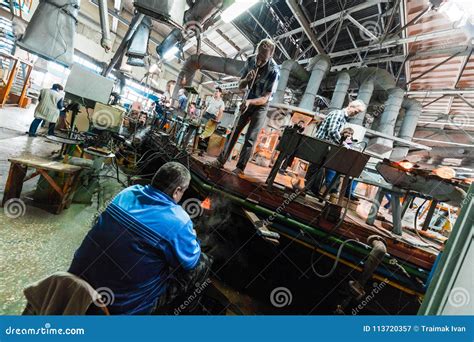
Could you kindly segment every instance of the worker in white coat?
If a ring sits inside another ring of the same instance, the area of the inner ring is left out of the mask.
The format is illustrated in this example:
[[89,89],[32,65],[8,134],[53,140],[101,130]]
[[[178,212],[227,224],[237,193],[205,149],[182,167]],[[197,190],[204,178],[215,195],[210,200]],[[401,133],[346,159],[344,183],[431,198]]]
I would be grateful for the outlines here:
[[49,122],[48,135],[54,135],[54,131],[57,119],[59,119],[60,111],[63,107],[63,99],[64,95],[62,94],[63,86],[59,84],[54,84],[50,90],[46,88],[41,90],[39,97],[39,102],[35,110],[34,116],[35,118],[32,122],[29,129],[28,134],[31,138],[36,136],[36,132],[40,124],[44,121]]

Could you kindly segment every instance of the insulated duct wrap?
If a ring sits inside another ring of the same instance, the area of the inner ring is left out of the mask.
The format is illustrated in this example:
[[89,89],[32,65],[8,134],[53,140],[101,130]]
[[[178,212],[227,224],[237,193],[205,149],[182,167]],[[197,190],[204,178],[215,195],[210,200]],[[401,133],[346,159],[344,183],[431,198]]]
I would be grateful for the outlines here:
[[336,84],[331,101],[329,107],[330,110],[335,109],[340,109],[343,107],[344,103],[350,83],[350,76],[347,72],[343,71],[339,73],[338,72]]
[[306,88],[302,99],[299,105],[299,107],[309,110],[313,110],[314,102],[318,91],[322,81],[326,74],[329,70],[331,65],[329,56],[325,55],[319,55],[313,58],[312,58],[309,64],[311,67],[311,75]]
[[178,76],[172,98],[177,100],[179,88],[191,86],[196,72],[198,70],[204,70],[232,76],[240,76],[241,72],[245,66],[245,62],[243,61],[227,58],[212,56],[210,55],[201,54],[190,56],[185,62]]
[[130,42],[126,56],[130,57],[128,59],[127,64],[132,65],[139,66],[143,66],[145,62],[137,62],[137,60],[142,60],[148,53],[148,43],[152,24],[150,17],[145,16],[144,18],[138,27]]
[[[388,98],[385,103],[385,107],[383,113],[381,114],[380,121],[378,125],[377,131],[389,135],[393,135],[394,133],[395,124],[397,120],[404,97],[404,91],[399,88],[392,88],[388,93]],[[388,139],[381,138],[377,138],[379,137],[370,139],[368,149],[377,153],[383,154],[391,150],[393,146],[393,141]]]
[[272,103],[284,103],[284,97],[286,88],[287,88],[290,76],[293,76],[299,80],[304,81],[302,82],[308,81],[309,77],[308,73],[303,66],[298,63],[297,61],[293,60],[285,60],[280,67],[280,74],[278,83],[276,91],[273,96]]
[[[404,98],[401,107],[405,109],[405,115],[401,124],[398,136],[399,138],[411,141],[413,137],[419,119],[422,112],[422,107],[421,103],[413,99],[408,98]],[[409,149],[408,147],[400,146],[396,146],[391,155],[390,159],[395,160],[402,160],[407,156]]]
[[151,17],[157,20],[171,25],[179,27],[183,24],[183,15],[186,9],[186,0],[134,0],[134,6],[137,10],[139,12]]
[[39,4],[31,19],[21,40],[16,43],[21,48],[48,60],[61,64],[68,67],[73,63],[75,34],[80,3],[80,0],[40,0]]

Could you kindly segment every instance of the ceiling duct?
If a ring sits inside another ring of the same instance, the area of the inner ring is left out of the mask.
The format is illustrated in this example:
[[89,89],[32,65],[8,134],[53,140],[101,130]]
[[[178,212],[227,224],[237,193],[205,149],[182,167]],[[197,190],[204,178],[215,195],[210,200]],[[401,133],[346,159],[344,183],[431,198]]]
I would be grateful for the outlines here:
[[183,24],[183,15],[186,9],[187,0],[135,0],[134,5],[138,12],[142,13],[164,23],[177,27],[181,27]]
[[179,89],[186,87],[191,86],[196,72],[198,70],[202,70],[214,72],[232,76],[239,76],[245,65],[244,61],[233,59],[213,56],[211,55],[200,54],[190,56],[185,62],[178,76],[172,97],[173,99],[177,99]]
[[[183,21],[184,33],[194,32],[194,35],[199,36],[203,27],[206,27],[205,22],[218,12],[223,7],[223,0],[197,0],[189,9],[184,12]],[[158,55],[162,58],[169,49],[177,44],[181,44],[189,37],[185,37],[180,29],[174,29],[169,34],[156,49]]]
[[331,101],[329,107],[330,110],[335,109],[340,109],[343,107],[344,103],[350,83],[350,76],[347,72],[343,71],[338,73],[337,78],[336,84]]
[[107,52],[111,50],[112,48],[112,41],[110,33],[108,16],[108,7],[107,0],[99,0],[98,4],[99,6],[100,23],[101,29],[102,34],[101,45],[105,50]]
[[16,43],[21,48],[48,60],[61,64],[68,67],[73,63],[74,49],[74,43],[80,0],[40,0],[39,4],[31,19],[21,40]]
[[272,99],[272,103],[283,103],[284,99],[285,91],[288,85],[291,76],[303,82],[307,82],[309,78],[309,74],[304,67],[294,60],[285,60],[280,67],[280,74],[276,91]]
[[319,55],[312,58],[309,64],[310,65],[311,75],[301,101],[299,107],[310,110],[313,110],[314,104],[315,99],[320,86],[323,79],[326,75],[329,70],[331,65],[329,56],[325,55]]
[[[417,126],[417,123],[421,115],[422,111],[422,107],[421,103],[416,100],[408,98],[404,98],[401,106],[405,109],[405,115],[401,124],[398,136],[399,138],[411,141]],[[409,152],[409,148],[404,146],[396,146],[394,150],[392,151],[390,159],[395,160],[400,160],[405,158]]]
[[[404,91],[399,88],[394,88],[388,91],[388,98],[384,106],[384,110],[380,117],[380,121],[377,128],[377,131],[388,135],[394,135],[394,130],[398,115],[400,111],[404,96]],[[375,152],[381,155],[391,150],[393,146],[393,141],[388,139],[378,137],[370,139],[367,149]]]

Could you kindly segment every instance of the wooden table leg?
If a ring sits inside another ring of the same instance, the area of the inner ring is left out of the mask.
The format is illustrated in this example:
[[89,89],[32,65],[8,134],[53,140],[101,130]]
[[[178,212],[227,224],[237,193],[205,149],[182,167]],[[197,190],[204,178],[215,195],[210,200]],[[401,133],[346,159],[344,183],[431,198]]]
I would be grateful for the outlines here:
[[5,186],[4,197],[3,196],[2,207],[8,199],[16,198],[20,198],[24,180],[26,176],[27,170],[28,168],[20,164],[16,163],[11,163],[9,171],[9,175]]

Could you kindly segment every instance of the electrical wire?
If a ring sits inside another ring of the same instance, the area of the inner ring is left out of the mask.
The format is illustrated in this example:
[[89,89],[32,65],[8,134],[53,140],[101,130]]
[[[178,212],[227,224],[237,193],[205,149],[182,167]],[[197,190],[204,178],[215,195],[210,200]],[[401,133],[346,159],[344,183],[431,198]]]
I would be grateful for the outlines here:
[[343,242],[340,246],[337,253],[336,258],[334,262],[332,267],[328,273],[324,274],[320,274],[316,269],[314,263],[314,258],[315,250],[317,249],[313,249],[311,256],[311,268],[314,274],[320,278],[327,278],[331,276],[334,272],[335,271],[340,260],[340,256],[344,247],[347,243],[352,242],[360,243],[360,242],[354,239],[348,239]]

